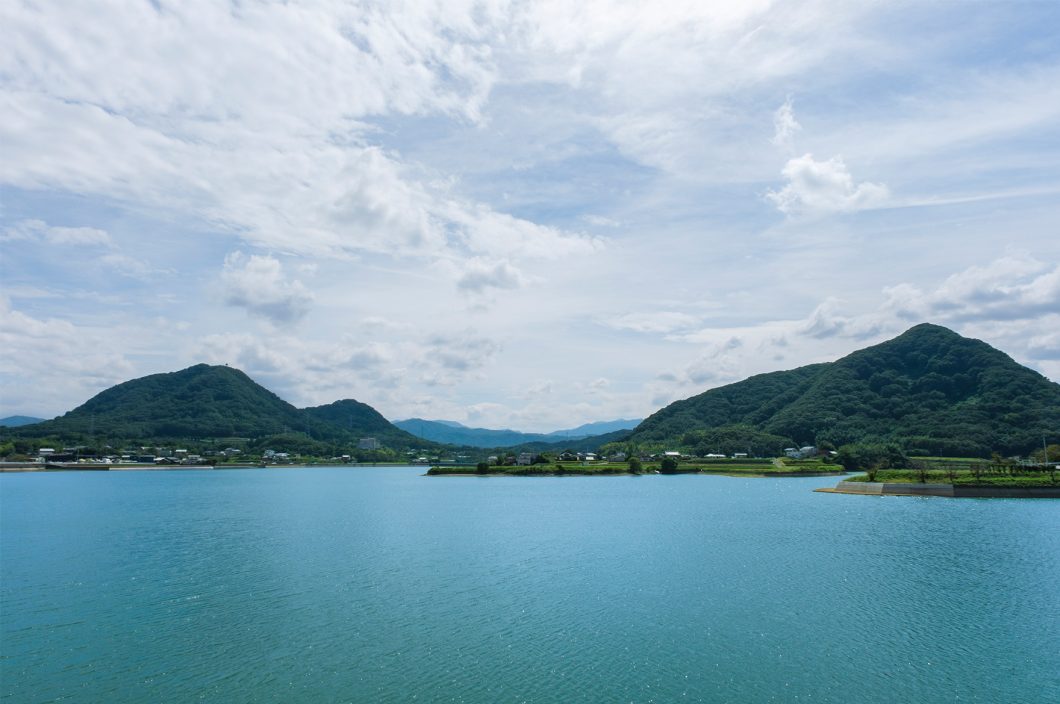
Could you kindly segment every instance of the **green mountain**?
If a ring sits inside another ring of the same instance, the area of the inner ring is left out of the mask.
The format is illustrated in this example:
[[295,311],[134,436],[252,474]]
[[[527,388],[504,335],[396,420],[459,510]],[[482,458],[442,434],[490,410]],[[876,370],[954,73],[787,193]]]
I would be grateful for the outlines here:
[[350,399],[345,399],[321,406],[304,409],[304,413],[318,422],[328,424],[347,433],[352,437],[374,437],[382,444],[394,447],[417,447],[424,444],[423,439],[414,436],[391,423],[369,405]]
[[298,409],[255,382],[242,371],[229,367],[200,364],[177,372],[151,375],[119,384],[100,393],[79,407],[55,419],[18,429],[19,436],[98,437],[130,439],[264,437],[283,435],[300,435],[315,440],[354,441],[363,436],[375,437],[384,445],[400,447],[423,444],[419,440],[394,427],[369,406],[350,400],[310,409]]
[[128,438],[252,437],[305,429],[305,417],[298,409],[256,383],[241,371],[229,367],[200,364],[177,372],[150,375],[119,384],[98,394],[79,407],[57,418],[25,428],[21,433],[39,436],[81,434]]
[[940,455],[987,456],[992,450],[1007,454],[1025,454],[1041,446],[1043,434],[1053,438],[1060,429],[1060,386],[980,340],[967,339],[941,326],[922,324],[887,342],[858,351],[834,362],[759,375],[670,404],[645,420],[629,438],[631,442],[672,444],[731,452],[766,446],[774,452],[780,444],[798,445],[874,441],[897,442],[909,451]]

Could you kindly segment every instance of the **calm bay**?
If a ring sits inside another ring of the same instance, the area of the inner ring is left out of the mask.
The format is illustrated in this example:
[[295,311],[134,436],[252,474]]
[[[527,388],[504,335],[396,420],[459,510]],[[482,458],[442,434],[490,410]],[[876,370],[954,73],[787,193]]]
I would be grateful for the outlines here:
[[1060,702],[1060,501],[846,496],[811,492],[836,478],[742,478],[701,475],[588,477],[423,477],[424,468],[342,468],[20,474],[0,475],[0,697],[13,702],[227,701],[232,702]]

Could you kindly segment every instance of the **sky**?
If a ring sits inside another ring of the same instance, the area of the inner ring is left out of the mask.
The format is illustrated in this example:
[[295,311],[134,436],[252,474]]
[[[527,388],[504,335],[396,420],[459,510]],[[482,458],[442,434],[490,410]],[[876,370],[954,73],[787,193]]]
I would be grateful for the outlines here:
[[1060,6],[1058,2],[616,2],[398,1],[372,2],[138,1],[84,3],[5,0],[0,12],[0,413],[54,417],[121,381],[198,364],[230,364],[301,408],[354,397],[393,419],[420,417],[543,432],[597,420],[644,417],[668,403],[754,374],[829,361],[928,321],[987,342],[1060,382]]

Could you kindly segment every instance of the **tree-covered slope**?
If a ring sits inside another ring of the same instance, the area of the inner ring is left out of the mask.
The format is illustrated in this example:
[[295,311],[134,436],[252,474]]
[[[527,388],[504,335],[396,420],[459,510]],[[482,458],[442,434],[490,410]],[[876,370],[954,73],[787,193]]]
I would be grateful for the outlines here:
[[22,434],[51,435],[89,434],[100,437],[141,438],[253,437],[307,429],[307,418],[304,413],[255,382],[241,371],[229,367],[200,364],[180,371],[151,375],[119,384],[98,394],[82,405],[58,418],[21,429]]
[[1060,431],[1060,386],[983,342],[965,338],[945,328],[926,324],[914,327],[897,338],[851,354],[835,362],[757,376],[669,405],[644,421],[633,434],[631,441],[680,441],[686,434],[735,426],[790,439],[795,444],[895,441],[909,450],[941,454],[1026,453],[1041,445],[1042,436]]
[[631,439],[638,441],[654,441],[671,440],[693,430],[717,428],[730,425],[761,426],[786,406],[799,398],[809,387],[826,365],[817,364],[786,371],[757,375],[740,382],[716,388],[690,398],[672,403],[650,416],[635,429]]
[[385,445],[396,446],[417,446],[424,445],[424,441],[395,426],[369,405],[350,399],[345,399],[321,406],[307,408],[303,411],[316,421],[330,425],[355,438],[364,437],[374,437]]
[[255,382],[242,371],[229,367],[200,364],[177,372],[151,375],[119,384],[98,394],[79,407],[53,420],[15,429],[11,433],[27,437],[54,437],[80,440],[109,438],[117,440],[156,439],[261,438],[280,437],[289,439],[296,435],[306,440],[354,445],[361,437],[375,437],[382,445],[396,449],[423,446],[423,441],[395,427],[370,406],[353,400],[343,400],[319,407],[298,409]]

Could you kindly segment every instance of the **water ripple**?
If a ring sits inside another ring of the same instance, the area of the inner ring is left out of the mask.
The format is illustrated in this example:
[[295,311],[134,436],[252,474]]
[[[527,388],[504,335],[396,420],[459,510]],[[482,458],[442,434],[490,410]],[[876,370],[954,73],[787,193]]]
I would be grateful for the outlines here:
[[6,701],[445,702],[1060,702],[1060,597],[1060,506],[1057,502],[945,500],[812,494],[823,480],[710,477],[426,479],[416,470],[315,470],[0,476],[1,697]]

